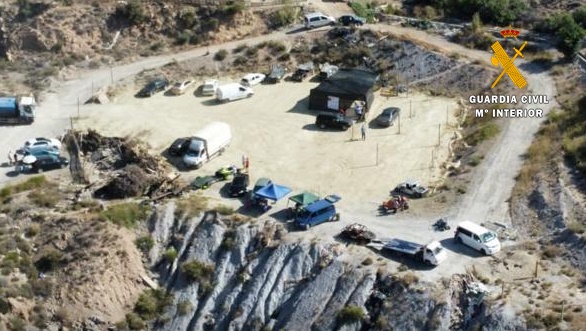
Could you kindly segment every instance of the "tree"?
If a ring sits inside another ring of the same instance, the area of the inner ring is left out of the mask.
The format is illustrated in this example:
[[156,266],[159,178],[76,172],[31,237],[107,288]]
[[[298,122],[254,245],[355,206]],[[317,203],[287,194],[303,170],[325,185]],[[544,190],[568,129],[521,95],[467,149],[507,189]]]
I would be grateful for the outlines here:
[[566,57],[573,57],[579,49],[583,38],[586,36],[586,32],[575,22],[573,18],[569,13],[559,15],[554,21],[555,32],[559,39],[558,48]]
[[586,6],[582,6],[582,7],[578,9],[573,13],[573,17],[574,21],[578,24],[584,29],[586,29]]

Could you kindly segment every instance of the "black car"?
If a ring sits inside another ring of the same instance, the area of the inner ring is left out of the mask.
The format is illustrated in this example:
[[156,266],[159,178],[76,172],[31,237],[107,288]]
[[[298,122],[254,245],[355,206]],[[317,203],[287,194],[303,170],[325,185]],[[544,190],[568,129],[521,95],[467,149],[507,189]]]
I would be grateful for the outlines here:
[[377,115],[376,121],[379,125],[383,127],[387,127],[392,126],[395,120],[400,114],[400,109],[396,107],[391,107],[384,109],[382,113],[378,116]]
[[146,85],[138,94],[138,96],[145,97],[149,97],[156,93],[156,92],[163,91],[169,86],[169,81],[168,81],[164,79],[155,79]]
[[344,131],[353,125],[352,121],[339,113],[334,113],[324,112],[318,114],[316,118],[316,122],[315,123],[319,128],[324,129],[327,127],[342,129]]
[[230,197],[237,197],[242,196],[246,194],[249,183],[249,175],[244,173],[239,173],[234,176],[234,177],[231,184],[228,189],[228,193]]
[[169,146],[168,151],[169,155],[174,156],[183,156],[186,152],[191,142],[191,138],[185,137],[183,138],[179,138],[177,139]]
[[36,156],[36,161],[32,165],[32,171],[39,173],[44,171],[62,168],[68,165],[69,161],[65,158],[57,155],[51,154],[47,154],[41,155]]
[[353,15],[342,15],[338,20],[338,22],[345,26],[354,25],[358,26],[362,26],[366,21],[366,19],[364,18]]

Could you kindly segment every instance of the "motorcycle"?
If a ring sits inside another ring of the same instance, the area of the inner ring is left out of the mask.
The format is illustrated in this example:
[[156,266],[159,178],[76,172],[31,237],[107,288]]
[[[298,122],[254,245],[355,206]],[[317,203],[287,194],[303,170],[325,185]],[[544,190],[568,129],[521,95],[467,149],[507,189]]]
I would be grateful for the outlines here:
[[440,219],[436,221],[433,225],[434,230],[437,231],[443,231],[450,230],[451,228],[448,223],[444,218],[440,218]]

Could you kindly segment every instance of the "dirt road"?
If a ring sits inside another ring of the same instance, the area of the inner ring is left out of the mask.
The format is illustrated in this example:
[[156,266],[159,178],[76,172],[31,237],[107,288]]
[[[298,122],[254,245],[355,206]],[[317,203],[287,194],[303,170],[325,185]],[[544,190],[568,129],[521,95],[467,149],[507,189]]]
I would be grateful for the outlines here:
[[[450,218],[453,222],[468,219],[478,222],[490,220],[504,221],[510,224],[507,201],[522,163],[521,155],[526,151],[543,119],[510,119],[497,142],[476,171],[475,179],[469,187],[460,204],[454,207]],[[206,48],[200,48],[191,51],[148,58],[131,64],[118,66],[113,69],[107,68],[80,73],[77,78],[62,83],[54,87],[55,92],[47,93],[39,109],[39,118],[33,126],[7,128],[3,127],[0,144],[0,155],[5,155],[9,149],[15,150],[26,138],[37,136],[56,136],[69,127],[69,118],[76,115],[77,107],[77,98],[84,100],[90,96],[92,84],[96,87],[109,84],[112,72],[115,80],[133,75],[144,69],[158,67],[175,59],[180,60],[204,55]],[[432,271],[424,273],[424,278],[431,279],[464,271],[467,266],[476,263],[482,263],[485,259],[451,244],[452,232],[440,233],[433,233],[430,228],[430,223],[437,217],[415,218],[407,214],[390,217],[378,217],[373,210],[373,203],[352,203],[352,209],[343,208],[344,219],[341,223],[329,224],[314,228],[309,234],[297,234],[301,236],[330,238],[339,231],[343,225],[355,221],[360,221],[366,223],[382,236],[396,236],[424,242],[432,238],[442,241],[450,252],[449,261]],[[464,57],[484,63],[489,63],[491,53],[467,49],[449,42],[439,36],[429,35],[424,32],[395,26],[377,25],[369,25],[365,27],[407,38],[432,47],[447,54],[457,53]],[[533,94],[549,95],[550,105],[535,107],[542,108],[546,114],[554,106],[555,84],[548,74],[528,64],[524,64],[521,69]],[[296,36],[285,32],[277,32],[272,34],[210,47],[211,54],[221,48],[230,49],[243,42],[254,43],[266,40],[291,38]],[[4,175],[0,179],[0,183],[6,183],[10,178]],[[516,65],[523,63],[518,59]],[[359,250],[365,254],[367,250]]]

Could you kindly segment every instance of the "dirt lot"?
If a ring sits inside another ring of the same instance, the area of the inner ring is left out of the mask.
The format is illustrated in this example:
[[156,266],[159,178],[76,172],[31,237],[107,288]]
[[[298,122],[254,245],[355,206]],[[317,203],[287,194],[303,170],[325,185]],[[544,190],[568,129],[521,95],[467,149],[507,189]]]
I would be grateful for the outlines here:
[[[309,82],[299,83],[282,82],[276,85],[263,85],[255,87],[255,95],[251,98],[218,105],[212,97],[195,97],[192,90],[177,98],[160,94],[148,99],[136,99],[133,95],[137,87],[129,87],[111,104],[85,106],[82,110],[83,118],[76,126],[96,129],[106,135],[118,136],[135,135],[147,142],[155,152],[162,153],[175,138],[192,134],[212,121],[223,121],[231,125],[233,132],[233,142],[224,155],[213,160],[200,169],[183,173],[185,179],[204,174],[211,174],[220,167],[231,164],[240,166],[242,154],[249,155],[252,181],[264,176],[295,190],[311,190],[323,195],[335,193],[345,198],[342,204],[363,206],[385,198],[392,187],[406,178],[417,178],[426,184],[436,182],[440,177],[439,163],[446,159],[448,141],[453,135],[453,129],[446,125],[446,116],[454,124],[457,105],[454,100],[417,95],[389,98],[377,96],[369,116],[366,142],[360,139],[360,123],[345,132],[316,130],[314,116],[307,108],[309,90],[318,84]],[[392,128],[380,129],[371,120],[386,106],[397,106],[402,108],[399,134],[399,121]],[[441,130],[441,143],[438,148],[438,130]],[[432,152],[436,160],[432,168]]]

